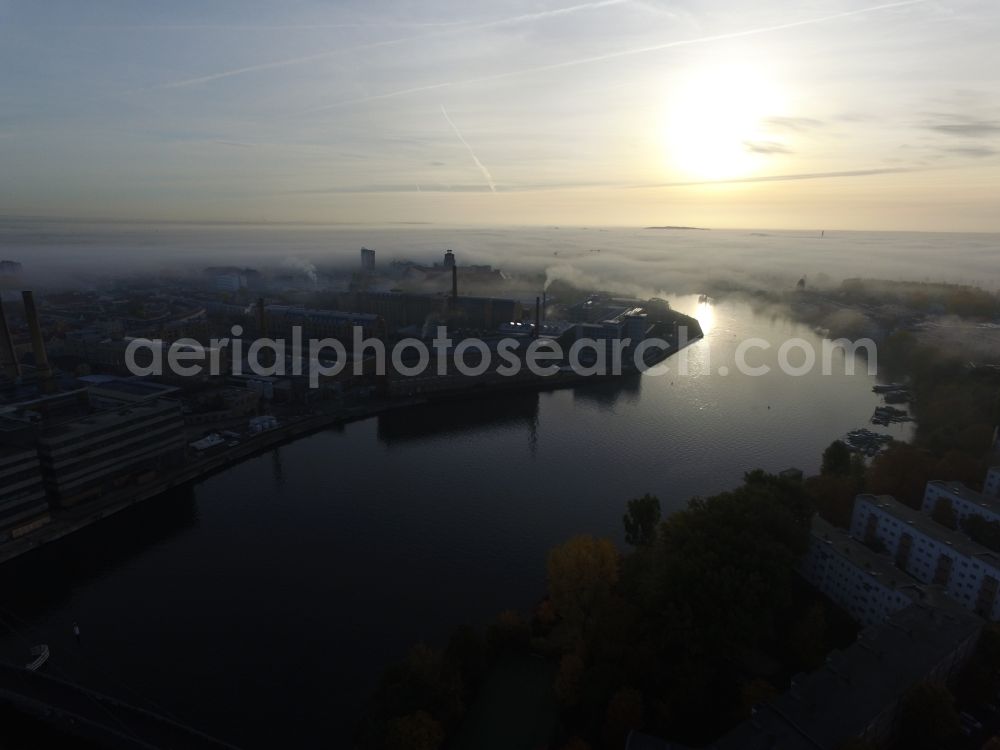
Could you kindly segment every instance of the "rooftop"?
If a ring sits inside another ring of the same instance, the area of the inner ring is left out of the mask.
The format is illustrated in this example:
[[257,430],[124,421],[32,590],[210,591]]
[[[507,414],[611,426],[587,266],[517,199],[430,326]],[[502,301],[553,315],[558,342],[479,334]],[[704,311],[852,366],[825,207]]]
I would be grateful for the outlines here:
[[891,615],[885,623],[864,629],[852,646],[829,655],[825,666],[812,673],[795,677],[789,690],[769,703],[756,707],[753,718],[737,727],[714,746],[718,750],[752,750],[778,747],[788,750],[803,748],[833,750],[849,738],[859,735],[881,713],[895,704],[899,697],[977,635],[984,621],[939,591],[932,590],[925,601],[919,601]]
[[82,417],[66,421],[43,428],[42,441],[81,437],[89,433],[113,428],[116,424],[124,422],[139,416],[149,417],[175,409],[180,419],[180,407],[177,401],[154,400],[131,404],[125,407],[95,411]]
[[950,495],[960,498],[968,502],[990,510],[1000,515],[1000,499],[996,499],[985,496],[978,492],[967,487],[963,483],[956,481],[931,480],[927,484],[928,487],[933,486],[945,491]]
[[910,588],[909,595],[919,597],[924,587],[921,583],[904,571],[897,567],[889,556],[875,552],[853,538],[845,531],[838,528],[816,515],[812,519],[811,533],[813,538],[826,545],[829,550],[867,572],[881,584],[892,589]]
[[883,510],[892,516],[926,535],[954,548],[964,555],[975,558],[1000,569],[1000,555],[973,541],[962,533],[937,523],[929,516],[906,505],[887,495],[876,496],[868,494],[857,495],[857,502],[867,502]]

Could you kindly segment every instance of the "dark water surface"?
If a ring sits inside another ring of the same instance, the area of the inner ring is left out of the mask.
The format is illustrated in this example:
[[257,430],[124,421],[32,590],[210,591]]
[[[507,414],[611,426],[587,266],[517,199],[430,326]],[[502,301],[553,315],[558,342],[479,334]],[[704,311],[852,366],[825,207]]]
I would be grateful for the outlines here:
[[[626,500],[649,491],[659,496],[666,512],[682,507],[690,496],[726,490],[755,466],[775,471],[792,465],[815,472],[823,447],[850,429],[865,426],[877,401],[864,361],[850,377],[839,358],[833,374],[741,376],[732,368],[735,345],[748,335],[774,342],[770,353],[749,359],[773,365],[777,343],[796,335],[820,350],[820,337],[787,319],[758,316],[739,303],[699,304],[695,298],[679,298],[674,306],[698,314],[707,336],[688,350],[688,376],[672,373],[543,394],[508,394],[480,402],[460,402],[415,408],[325,431],[245,462],[183,491],[132,510],[0,569],[0,658],[24,663],[30,644],[50,644],[53,672],[171,715],[244,747],[343,746],[351,722],[384,666],[420,640],[441,644],[455,625],[488,620],[507,607],[529,607],[543,591],[546,550],[580,531],[621,540],[621,518]],[[81,645],[70,634],[75,620],[83,630]],[[893,427],[896,437],[908,437],[907,427]]]

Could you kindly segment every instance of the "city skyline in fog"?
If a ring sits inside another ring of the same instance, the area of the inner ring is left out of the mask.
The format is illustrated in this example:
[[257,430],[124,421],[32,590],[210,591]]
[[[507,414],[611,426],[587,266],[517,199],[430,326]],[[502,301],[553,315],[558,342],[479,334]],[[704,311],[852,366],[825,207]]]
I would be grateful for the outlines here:
[[0,214],[154,220],[480,224],[695,225],[717,227],[1000,231],[994,210],[1000,191],[1000,53],[995,46],[1000,10],[978,0],[871,3],[839,0],[746,6],[733,0],[615,0],[497,3],[475,8],[444,0],[420,4],[293,2],[279,7],[257,2],[178,3],[152,8],[111,1],[88,3],[0,1]]

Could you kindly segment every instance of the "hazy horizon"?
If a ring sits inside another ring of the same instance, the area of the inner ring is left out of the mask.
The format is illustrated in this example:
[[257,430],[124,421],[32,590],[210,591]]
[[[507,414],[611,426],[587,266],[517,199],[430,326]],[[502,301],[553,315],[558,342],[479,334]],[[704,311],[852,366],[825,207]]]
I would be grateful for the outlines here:
[[0,212],[5,215],[118,221],[473,226],[615,226],[686,225],[725,229],[1000,232],[1000,107],[994,93],[1000,80],[999,9],[981,0],[873,2],[834,0],[746,5],[729,0],[609,0],[530,3],[517,0],[473,8],[447,0],[417,4],[298,1],[278,7],[257,1],[141,7],[117,0],[89,3],[0,1],[0,60],[7,74],[0,82]]

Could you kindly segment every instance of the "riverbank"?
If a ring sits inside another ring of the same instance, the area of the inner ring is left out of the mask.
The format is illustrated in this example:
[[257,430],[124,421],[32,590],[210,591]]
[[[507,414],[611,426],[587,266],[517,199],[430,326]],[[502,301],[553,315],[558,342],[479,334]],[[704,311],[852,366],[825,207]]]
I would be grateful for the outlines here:
[[[554,375],[525,378],[500,379],[470,387],[444,389],[425,394],[410,395],[389,400],[379,399],[358,405],[346,406],[338,405],[332,409],[311,415],[283,417],[284,423],[273,429],[253,436],[236,446],[203,458],[190,459],[168,476],[159,476],[143,484],[128,487],[87,503],[83,506],[54,511],[53,519],[46,525],[15,539],[0,545],[0,565],[47,544],[52,543],[139,503],[161,496],[171,490],[201,480],[276,447],[328,428],[374,417],[391,410],[400,410],[432,402],[488,397],[492,393],[507,393],[519,391],[548,391],[641,376],[640,372],[629,372],[616,376],[589,376],[562,370]],[[674,355],[684,346],[663,352],[662,360]],[[686,347],[701,339],[700,334],[685,342]]]

